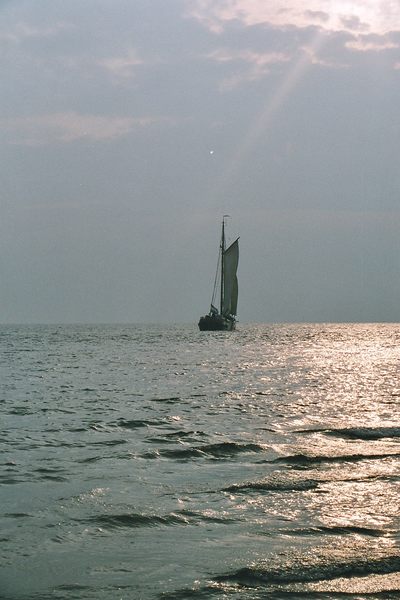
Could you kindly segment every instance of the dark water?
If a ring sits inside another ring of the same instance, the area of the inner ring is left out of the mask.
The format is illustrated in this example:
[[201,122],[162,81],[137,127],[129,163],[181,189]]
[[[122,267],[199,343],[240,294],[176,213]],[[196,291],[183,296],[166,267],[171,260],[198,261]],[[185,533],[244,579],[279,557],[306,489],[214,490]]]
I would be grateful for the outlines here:
[[292,598],[400,598],[399,480],[400,434],[400,325],[334,325],[242,326],[234,333],[199,333],[194,327],[124,326],[4,326],[0,328],[1,423],[0,460],[0,598],[21,600],[74,599],[207,599],[246,600]]

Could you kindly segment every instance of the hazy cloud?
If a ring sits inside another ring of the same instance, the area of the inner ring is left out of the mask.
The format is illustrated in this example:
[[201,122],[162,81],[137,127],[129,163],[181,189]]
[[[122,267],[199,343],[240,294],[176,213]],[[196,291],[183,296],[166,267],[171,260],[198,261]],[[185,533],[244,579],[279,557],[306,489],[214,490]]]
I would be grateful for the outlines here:
[[0,31],[0,42],[10,42],[16,44],[22,43],[23,41],[31,39],[50,38],[58,36],[61,32],[69,30],[73,27],[70,23],[62,21],[49,25],[40,27],[29,23],[21,22],[14,25],[10,30],[4,31]]
[[307,10],[306,12],[305,10],[305,15],[309,18],[313,20],[315,20],[319,22],[326,23],[328,22],[330,18],[329,13],[321,11],[315,10]]
[[339,19],[343,25],[343,29],[350,32],[367,31],[370,29],[370,24],[366,22],[361,21],[360,17],[356,15],[350,14],[352,15],[346,15],[342,16],[338,15]]
[[230,89],[250,81],[256,81],[262,78],[269,72],[272,65],[290,61],[290,55],[276,52],[262,53],[250,50],[217,49],[207,56],[208,58],[219,63],[232,63],[239,66],[233,75],[224,78],[221,83],[221,89]]
[[130,48],[124,55],[100,59],[97,64],[102,67],[113,76],[117,80],[124,80],[130,79],[134,76],[134,72],[136,68],[145,64],[136,51]]
[[83,139],[95,141],[103,141],[115,139],[129,134],[136,128],[154,124],[158,119],[150,117],[143,117],[139,118],[86,115],[71,112],[6,119],[0,119],[0,132],[5,133],[8,143],[35,146],[45,145],[55,143],[69,143]]
[[372,38],[368,37],[359,37],[349,41],[345,45],[346,47],[360,52],[368,52],[372,51],[377,52],[396,49],[400,48],[400,44],[387,40],[383,37],[377,38],[378,37]]
[[337,60],[329,60],[320,56],[315,48],[311,46],[304,46],[300,48],[302,52],[305,53],[308,58],[311,65],[316,66],[320,66],[325,68],[340,69],[345,68],[349,68],[349,65],[345,63],[341,63]]

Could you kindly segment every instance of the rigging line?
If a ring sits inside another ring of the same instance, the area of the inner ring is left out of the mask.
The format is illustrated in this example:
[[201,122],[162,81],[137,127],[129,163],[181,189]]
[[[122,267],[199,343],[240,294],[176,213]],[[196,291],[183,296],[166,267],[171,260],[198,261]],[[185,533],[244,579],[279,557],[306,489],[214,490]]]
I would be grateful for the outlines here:
[[215,307],[215,303],[217,288],[218,277],[220,265],[220,252],[218,252],[218,256],[216,273],[215,275],[213,291],[211,304]]

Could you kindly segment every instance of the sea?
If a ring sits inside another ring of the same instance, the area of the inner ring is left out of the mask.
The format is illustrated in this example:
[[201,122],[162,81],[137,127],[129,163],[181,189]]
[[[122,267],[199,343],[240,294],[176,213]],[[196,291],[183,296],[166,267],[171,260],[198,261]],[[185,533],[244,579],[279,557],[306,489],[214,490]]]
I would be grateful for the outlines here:
[[0,600],[195,600],[326,599],[400,599],[400,324],[243,324],[239,323],[236,332],[198,332],[196,325],[0,325]]

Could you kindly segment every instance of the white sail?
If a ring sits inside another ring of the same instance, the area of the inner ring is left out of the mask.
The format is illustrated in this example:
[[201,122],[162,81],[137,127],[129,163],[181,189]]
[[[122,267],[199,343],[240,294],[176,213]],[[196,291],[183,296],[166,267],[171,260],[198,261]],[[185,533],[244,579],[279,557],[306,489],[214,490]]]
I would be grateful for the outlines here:
[[223,315],[236,315],[237,311],[238,291],[237,271],[239,256],[239,250],[238,239],[230,245],[225,251],[223,257],[224,265],[223,298],[223,302],[222,311]]

